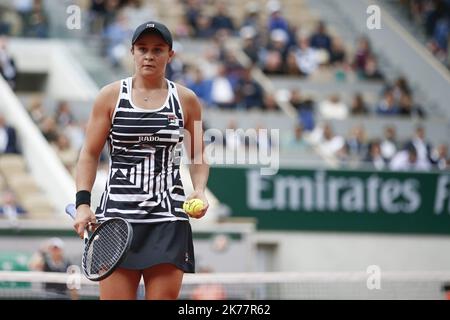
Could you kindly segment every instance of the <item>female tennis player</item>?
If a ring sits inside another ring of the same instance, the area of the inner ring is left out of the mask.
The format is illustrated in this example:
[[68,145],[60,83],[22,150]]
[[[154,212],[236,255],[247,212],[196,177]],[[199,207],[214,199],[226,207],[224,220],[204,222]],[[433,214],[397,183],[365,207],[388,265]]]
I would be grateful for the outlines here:
[[[195,94],[190,90],[165,78],[165,71],[173,56],[171,33],[165,25],[151,21],[136,28],[131,43],[131,51],[134,58],[135,72],[131,77],[112,83],[102,88],[94,103],[87,127],[86,137],[77,165],[76,182],[77,186],[75,230],[82,238],[84,229],[89,222],[102,221],[112,217],[122,217],[133,225],[133,239],[129,253],[119,267],[107,278],[100,282],[100,299],[136,299],[138,285],[142,276],[145,282],[145,299],[176,299],[180,292],[183,274],[195,272],[195,267],[192,234],[188,215],[181,209],[185,198],[179,167],[183,142],[191,160],[190,173],[194,189],[187,199],[198,198],[204,202],[203,210],[196,218],[204,217],[209,205],[204,193],[209,173],[209,167],[203,159],[202,118],[201,104]],[[95,180],[99,156],[107,140],[110,153],[110,164],[109,175],[104,192],[94,214],[90,207],[90,193]]]

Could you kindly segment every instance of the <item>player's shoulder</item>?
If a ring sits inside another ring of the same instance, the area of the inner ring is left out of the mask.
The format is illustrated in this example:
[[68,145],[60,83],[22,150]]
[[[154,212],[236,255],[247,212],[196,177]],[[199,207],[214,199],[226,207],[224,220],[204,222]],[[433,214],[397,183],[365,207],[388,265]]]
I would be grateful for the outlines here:
[[102,103],[103,104],[108,104],[110,103],[115,105],[115,101],[118,99],[120,92],[121,81],[119,80],[106,85],[100,89],[100,90],[97,96],[97,101]]
[[200,100],[194,92],[190,89],[180,84],[176,84],[177,88],[178,95],[180,99],[181,104],[183,105],[183,109],[185,114],[185,119],[193,118],[194,119],[198,119],[200,116],[202,108]]
[[112,114],[120,93],[120,89],[121,81],[116,81],[102,87],[99,92],[95,100],[94,105],[94,110],[103,111]]
[[174,83],[177,89],[178,94],[181,99],[188,99],[188,100],[197,98],[196,94],[190,89],[185,86],[178,83]]
[[119,93],[121,85],[121,80],[117,80],[119,81],[115,81],[104,86],[100,89],[100,93],[99,94],[103,96],[116,95],[116,97]]

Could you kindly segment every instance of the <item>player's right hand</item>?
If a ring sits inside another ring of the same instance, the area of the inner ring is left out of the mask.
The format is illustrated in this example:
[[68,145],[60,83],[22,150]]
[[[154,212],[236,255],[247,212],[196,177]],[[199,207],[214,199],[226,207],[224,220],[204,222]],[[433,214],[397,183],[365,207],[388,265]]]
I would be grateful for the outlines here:
[[77,209],[76,217],[73,224],[74,228],[78,235],[82,238],[84,237],[84,229],[85,231],[87,225],[91,223],[95,223],[96,222],[96,218],[94,214],[90,208],[87,204],[81,204]]

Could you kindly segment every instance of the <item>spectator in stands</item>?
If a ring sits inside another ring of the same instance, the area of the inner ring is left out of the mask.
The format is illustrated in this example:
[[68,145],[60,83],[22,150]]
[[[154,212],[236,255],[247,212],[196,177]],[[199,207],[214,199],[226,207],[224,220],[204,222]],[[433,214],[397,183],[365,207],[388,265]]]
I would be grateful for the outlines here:
[[2,202],[0,208],[0,217],[4,217],[8,219],[12,226],[16,226],[18,219],[27,215],[27,211],[19,204],[17,202],[15,194],[9,190],[4,190],[2,196]]
[[411,143],[405,149],[400,151],[394,156],[390,162],[389,166],[390,170],[397,171],[413,171],[417,170],[422,171],[426,171],[430,170],[431,166],[429,161],[424,161],[419,159],[418,154],[415,148]]
[[274,30],[278,29],[282,30],[287,34],[289,34],[289,24],[285,17],[283,17],[283,15],[281,11],[281,4],[276,0],[269,0],[267,3],[267,9],[269,14],[268,25],[268,29],[270,33]]
[[411,89],[408,80],[403,76],[399,76],[395,81],[392,89],[393,91],[394,99],[398,101],[399,100],[400,100],[403,95],[412,95],[412,91]]
[[[177,39],[189,39],[189,37],[193,36],[192,33],[192,31],[187,21],[185,16],[181,16],[179,20],[176,25],[174,29],[174,34]],[[157,20],[157,18],[153,19],[156,20]]]
[[397,153],[399,142],[397,141],[396,130],[394,126],[386,126],[384,130],[384,137],[380,144],[381,152],[382,157],[389,161],[391,160],[393,156]]
[[289,51],[286,58],[285,65],[284,73],[285,75],[296,76],[303,76],[305,75],[301,72],[297,63],[297,59],[296,55],[295,50],[289,50]]
[[[213,79],[217,74],[217,72],[221,64],[217,62],[221,60],[222,52],[222,44],[219,42],[223,39],[218,39],[216,34],[214,37],[214,42],[210,45],[206,47],[200,59],[196,62],[197,67],[201,69],[206,79]],[[167,67],[173,64],[171,63]]]
[[211,27],[214,32],[215,33],[220,30],[226,30],[230,35],[234,33],[235,29],[235,27],[232,19],[228,13],[226,3],[223,1],[219,1],[216,5],[216,13],[212,16],[211,23]]
[[126,55],[128,53],[127,48],[124,44],[125,40],[129,38],[132,31],[129,26],[129,22],[126,16],[122,12],[118,14],[117,19],[107,26],[104,30],[103,36],[105,44],[104,52],[114,67],[118,67],[120,65],[121,61]]
[[250,59],[253,64],[257,63],[259,59],[259,53],[260,47],[259,47],[256,35],[256,29],[250,26],[246,26],[241,29],[240,34],[242,41],[243,39],[242,49],[247,55]]
[[425,134],[425,128],[420,125],[416,128],[414,136],[411,140],[406,143],[406,148],[411,150],[410,146],[413,146],[416,152],[417,158],[417,160],[421,163],[430,163],[431,159],[432,145],[426,141]]
[[436,1],[426,1],[426,2],[423,8],[423,12],[425,28],[426,34],[431,37],[433,35],[437,22],[441,17],[445,9],[444,6],[444,1],[440,1],[438,0]]
[[208,39],[212,37],[214,35],[215,31],[211,26],[211,18],[206,15],[202,13],[197,16],[196,23],[196,27],[194,36],[201,39]]
[[235,108],[235,96],[233,88],[231,83],[226,72],[226,67],[222,63],[218,68],[217,74],[212,81],[211,92],[212,103],[220,108],[226,109],[230,109]]
[[306,37],[300,36],[299,43],[299,48],[295,49],[297,64],[302,74],[307,75],[311,74],[315,72],[319,66],[319,56],[317,50],[309,46],[309,42]]
[[372,166],[377,170],[383,170],[387,168],[388,163],[384,157],[382,156],[381,149],[380,141],[379,140],[375,140],[370,143],[369,147],[369,151],[365,160],[366,164],[368,164]]
[[304,136],[304,131],[302,125],[298,124],[294,127],[294,129],[289,136],[285,141],[284,144],[286,151],[295,150],[299,150],[303,151],[310,150],[310,146],[308,142],[306,140]]
[[136,0],[127,0],[124,4],[123,8],[121,9],[128,22],[129,20],[129,28],[133,30],[138,26],[143,23],[150,20],[155,20],[156,18],[154,5],[153,5],[152,1]]
[[184,8],[185,18],[188,23],[192,29],[193,31],[193,35],[196,36],[198,31],[198,25],[197,27],[198,18],[201,14],[201,2],[198,0],[186,0],[188,1],[184,1]]
[[4,35],[3,34],[9,35],[11,31],[11,24],[7,21],[6,20],[6,12],[2,12],[4,11],[2,9],[0,12],[0,35]]
[[288,51],[288,34],[284,30],[280,29],[276,29],[270,32],[270,39],[268,44],[266,48],[262,50],[262,68],[265,73],[270,74],[283,74],[285,69],[285,63]]
[[92,34],[100,34],[104,28],[105,24],[105,17],[106,11],[105,4],[105,0],[90,0],[91,4],[89,10],[89,18],[88,16],[89,23],[89,27]]
[[383,76],[380,70],[379,71],[377,60],[374,55],[369,55],[367,58],[364,68],[360,74],[362,77],[368,80],[383,80]]
[[241,28],[248,27],[252,28],[254,30],[261,30],[260,19],[260,7],[258,3],[256,2],[248,2],[246,5],[246,11],[241,26]]
[[414,117],[425,118],[425,113],[423,109],[419,106],[414,104],[412,97],[410,94],[403,94],[400,99],[399,102],[399,115],[403,116]]
[[49,25],[48,18],[43,7],[42,0],[34,0],[33,7],[31,13],[29,17],[28,25],[26,31],[26,36],[30,37],[39,38],[47,38],[49,35]]
[[35,124],[40,125],[40,124],[44,119],[46,115],[42,105],[42,98],[38,97],[34,97],[31,101],[31,102],[28,109],[28,113],[29,113],[31,118],[34,122]]
[[76,123],[78,122],[74,121],[70,123],[63,129],[64,136],[65,134],[70,141],[70,143],[71,147],[79,152],[80,151],[85,138],[85,130],[86,122]]
[[365,129],[361,126],[357,126],[352,128],[350,136],[346,141],[347,149],[349,157],[352,159],[360,161],[364,160],[367,156],[368,150],[368,146],[366,134]]
[[262,109],[264,104],[263,97],[263,90],[261,86],[253,79],[252,74],[252,68],[247,68],[242,71],[242,77],[238,80],[236,88],[237,88],[236,93],[238,106],[247,109],[255,108]]
[[[346,63],[346,52],[345,48],[344,43],[340,38],[336,37],[332,40],[331,44],[331,48],[329,60],[330,65],[337,66],[345,65]],[[345,70],[346,66],[344,66]]]
[[73,148],[70,143],[70,141],[66,135],[61,133],[59,134],[56,142],[54,146],[55,150],[62,162],[66,168],[71,174],[75,173],[74,171],[78,157],[79,153],[77,149]]
[[387,89],[385,91],[382,99],[378,105],[376,109],[377,114],[382,115],[398,115],[399,113],[399,109],[396,103],[395,102],[393,91],[392,89]]
[[[65,245],[62,239],[54,237],[56,238],[50,238],[42,248],[34,254],[29,264],[30,269],[32,270],[48,272],[59,272],[66,273],[70,265],[69,261],[65,256],[64,249]],[[60,299],[64,300],[69,299],[77,299],[77,291],[69,290],[66,283],[45,283],[45,289],[49,294],[48,299]]]
[[344,143],[342,147],[333,154],[334,157],[338,162],[341,167],[349,167],[351,168],[356,167],[360,164],[359,159],[352,158],[349,152],[349,147],[347,143],[346,144],[344,139]]
[[291,92],[290,102],[297,111],[300,124],[305,131],[309,131],[313,130],[315,126],[314,111],[314,101],[309,98],[303,98],[300,89],[293,89]]
[[69,103],[66,101],[60,101],[57,106],[55,117],[57,125],[62,128],[63,128],[67,126],[74,121],[74,116],[71,110]]
[[120,9],[121,5],[121,0],[105,0],[105,7],[104,20],[105,18],[104,25],[104,29],[108,27],[111,24],[118,19],[118,15],[122,14],[121,13]]
[[264,96],[264,109],[267,111],[279,111],[280,109],[280,108],[275,98],[274,94],[268,93],[267,92]]
[[317,128],[318,132],[313,134],[318,136],[318,143],[319,141],[318,147],[321,153],[325,156],[338,156],[341,151],[345,148],[345,139],[341,136],[335,134],[330,124],[326,122],[323,128]]
[[212,102],[211,92],[212,86],[212,81],[209,79],[205,79],[202,70],[197,67],[193,67],[193,73],[192,77],[188,80],[186,84],[189,89],[193,90],[196,94],[201,100],[206,107],[211,107],[213,103]]
[[181,58],[177,53],[177,52],[182,51],[182,46],[179,42],[175,41],[174,41],[173,45],[174,49],[174,54],[172,57],[171,63],[167,65],[166,72],[166,78],[173,81],[177,81],[184,82],[185,64],[183,60]]
[[332,49],[332,39],[328,34],[326,30],[326,26],[324,22],[323,21],[319,21],[316,31],[311,35],[309,42],[310,42],[310,46],[315,49],[322,49],[326,50],[329,55],[331,55]]
[[48,142],[53,144],[54,143],[58,140],[59,132],[56,122],[54,118],[50,116],[46,116],[41,123],[40,126],[41,131],[44,136]]
[[0,154],[9,153],[20,153],[17,143],[17,141],[16,137],[17,137],[15,128],[11,127],[12,126],[7,125],[6,121],[3,115],[0,114]]
[[343,102],[338,94],[333,94],[325,100],[320,103],[319,108],[320,115],[325,119],[337,119],[342,120],[347,118],[349,113],[348,106]]
[[361,93],[357,92],[353,97],[351,108],[350,113],[351,111],[352,116],[363,116],[368,114],[369,112],[363,97]]
[[448,156],[448,146],[445,144],[439,144],[437,148],[434,149],[431,155],[432,163],[432,164],[435,169],[442,170],[446,170],[450,168],[450,159]]
[[4,36],[0,36],[0,74],[7,82],[13,91],[16,88],[17,70],[13,57],[8,53],[7,46],[7,38]]
[[21,35],[25,35],[26,30],[28,30],[28,25],[31,14],[32,13],[34,0],[15,0],[12,2],[15,10],[18,14],[20,18],[21,22]]
[[226,72],[234,90],[236,91],[236,89],[235,89],[243,75],[244,69],[242,65],[238,60],[236,55],[233,51],[228,49],[224,49],[222,52],[222,57],[221,62],[225,65],[226,71]]
[[438,20],[435,26],[432,39],[432,46],[435,55],[442,60],[446,53],[448,49],[448,40],[450,33],[450,13],[447,13],[447,15]]
[[353,65],[354,68],[357,73],[362,73],[366,67],[366,64],[368,59],[371,54],[371,50],[368,38],[364,37],[360,37],[357,42],[357,46],[354,58]]

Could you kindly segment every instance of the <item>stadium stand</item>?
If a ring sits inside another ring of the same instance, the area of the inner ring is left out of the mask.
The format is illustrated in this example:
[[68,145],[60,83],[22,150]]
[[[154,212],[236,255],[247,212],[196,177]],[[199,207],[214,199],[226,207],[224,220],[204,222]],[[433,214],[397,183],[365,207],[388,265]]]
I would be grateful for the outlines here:
[[[378,1],[386,8],[398,8],[391,13],[396,17],[407,13],[414,23],[426,31],[421,44],[403,31],[419,32],[405,22],[400,29],[387,12],[383,31],[371,32],[365,28],[366,5],[356,0],[279,0],[256,1],[172,0],[163,1],[135,0],[76,1],[83,15],[82,29],[69,31],[62,16],[66,16],[67,1],[38,0],[18,2],[10,0],[0,3],[0,33],[9,36],[3,51],[13,58],[17,67],[15,78],[4,73],[0,93],[7,92],[8,100],[0,101],[0,109],[8,113],[7,124],[17,129],[20,153],[0,154],[0,188],[5,196],[3,204],[15,201],[27,214],[17,216],[27,225],[25,236],[32,237],[39,233],[59,232],[68,237],[69,223],[62,218],[63,204],[73,201],[75,165],[84,137],[84,128],[95,95],[101,86],[133,73],[133,64],[129,51],[130,34],[139,23],[152,19],[164,21],[174,33],[176,53],[166,77],[185,85],[195,92],[203,101],[206,139],[209,145],[220,150],[234,150],[239,154],[279,148],[281,167],[299,171],[306,169],[367,172],[374,175],[404,170],[445,174],[450,168],[448,145],[450,111],[448,107],[450,78],[447,70],[425,51],[427,46],[444,65],[449,66],[448,35],[447,1]],[[244,274],[229,281],[226,275],[219,275],[215,281],[226,286],[235,298],[317,298],[354,297],[352,274],[346,274],[346,284],[341,284],[341,274],[331,276],[336,291],[328,291],[316,276],[291,275],[296,282],[291,289],[276,275],[250,278],[247,293],[233,287],[246,279]],[[402,285],[401,297],[441,297],[438,290],[449,274],[413,274]],[[246,241],[241,252],[255,244],[258,262],[240,263],[239,268],[255,271],[258,263],[267,265],[262,251],[275,260],[276,235],[258,234],[249,240],[232,224],[230,230]],[[207,230],[210,223],[235,223],[253,227],[257,224],[252,218],[230,217],[230,210],[209,192],[215,211],[203,221],[192,223],[197,230]],[[106,149],[99,167],[96,196],[103,190],[108,168]],[[280,138],[278,142],[266,133],[253,139],[244,133],[248,128],[260,132],[276,128]],[[325,253],[335,238],[321,238],[307,230],[302,236],[322,244]],[[399,298],[395,284],[403,277],[396,273],[386,298]],[[212,252],[217,268],[232,268],[218,252]],[[417,277],[428,283],[427,292],[412,291]],[[200,276],[186,287],[182,297],[189,297],[195,285],[204,284]],[[57,223],[57,231],[47,226],[40,228],[39,223],[44,219]],[[390,248],[396,236],[383,238],[383,248]],[[300,289],[305,282],[318,281],[311,291]],[[332,266],[342,271],[347,265],[339,260]],[[214,132],[221,132],[226,140],[214,141]],[[213,250],[210,242],[199,247],[202,251]],[[24,53],[32,50],[36,55],[30,62]],[[415,260],[415,266],[425,269],[431,266]],[[367,298],[380,298],[375,291],[371,295],[363,288]],[[277,270],[277,265],[269,261],[267,269]],[[415,165],[404,162],[414,157]],[[303,270],[315,269],[306,263]],[[355,237],[345,243],[357,243]],[[14,275],[14,281],[20,281],[20,275]],[[238,128],[244,132],[226,131]],[[366,241],[379,241],[375,236]],[[312,249],[308,257],[316,257]],[[415,244],[424,244],[417,237]],[[370,261],[368,253],[362,260]],[[78,244],[73,238],[72,249]]]
[[409,32],[413,34],[416,39],[420,39],[421,43],[443,64],[450,69],[449,43],[450,27],[450,2],[443,0],[434,1],[428,0],[406,0],[397,2],[385,1],[381,2],[390,10],[397,20],[401,22]]
[[[298,124],[303,131],[303,138],[311,148],[319,152],[313,159],[320,159],[320,131],[323,123],[333,119],[333,130],[347,142],[350,137],[350,128],[365,126],[365,150],[369,150],[369,144],[382,138],[382,128],[393,123],[403,135],[399,140],[406,141],[412,137],[416,124],[423,123],[428,129],[426,134],[436,148],[443,143],[439,139],[446,130],[446,123],[433,119],[439,117],[430,107],[430,100],[423,97],[415,83],[411,84],[404,75],[391,69],[385,53],[378,50],[374,52],[369,39],[349,28],[344,14],[332,14],[341,9],[332,2],[284,1],[252,2],[230,1],[226,7],[220,2],[192,1],[149,2],[145,1],[111,1],[111,6],[93,5],[88,1],[81,1],[81,8],[90,14],[84,32],[72,33],[71,38],[82,38],[90,44],[101,43],[101,45],[86,46],[79,43],[70,45],[71,50],[80,58],[80,63],[100,86],[131,71],[132,67],[124,40],[138,22],[149,17],[159,17],[175,30],[178,53],[168,76],[191,87],[204,101],[212,127],[225,129],[225,123],[215,122],[215,108],[227,108],[231,118],[235,117],[233,109],[248,109],[247,103],[237,89],[244,79],[245,69],[249,74],[250,85],[262,88],[261,95],[253,97],[253,106],[264,109],[268,120],[249,114],[252,123],[269,128],[282,128],[279,123],[286,122],[291,123],[290,128],[283,129],[280,136],[285,140],[280,145],[287,145]],[[52,7],[38,5],[33,9],[19,11],[11,21],[8,34],[30,36],[22,31],[30,29],[24,17],[31,12],[44,12],[48,32],[35,31],[43,37],[53,36],[66,37],[68,33],[63,26],[53,22],[62,11],[63,5]],[[44,107],[51,118],[38,120],[34,119],[72,174],[78,145],[64,133],[49,132],[55,108]],[[214,89],[204,97],[199,90],[213,86],[222,64],[232,93],[230,102],[215,102]],[[277,44],[272,41],[280,41],[282,74],[267,72],[265,58]],[[301,45],[302,40],[315,58],[317,70],[308,75],[301,71],[302,62]],[[359,97],[365,106],[362,116],[354,116],[353,106]],[[395,104],[384,112],[384,96],[392,91]],[[332,154],[333,163],[339,162],[349,143],[343,143],[338,156]],[[273,111],[282,111],[279,122],[269,120]],[[78,119],[86,118],[86,114],[71,106]],[[4,14],[12,18],[15,12],[10,5]],[[215,36],[216,43],[204,41],[205,36]],[[368,155],[366,151],[364,155],[360,155],[361,166]],[[33,113],[30,99],[21,99],[28,101],[29,111]],[[335,119],[339,107],[342,119]],[[83,124],[73,123],[79,132]],[[59,101],[47,101],[46,104],[57,105]],[[98,70],[114,70],[110,74]],[[105,61],[115,67],[109,69]],[[98,53],[107,60],[97,58]],[[197,55],[202,55],[205,59],[199,60]],[[297,101],[293,100],[293,94],[297,94]],[[410,117],[416,121],[412,122],[405,119]],[[403,88],[395,83],[404,83]],[[369,70],[374,77],[365,73]],[[297,158],[305,157],[301,153]]]

